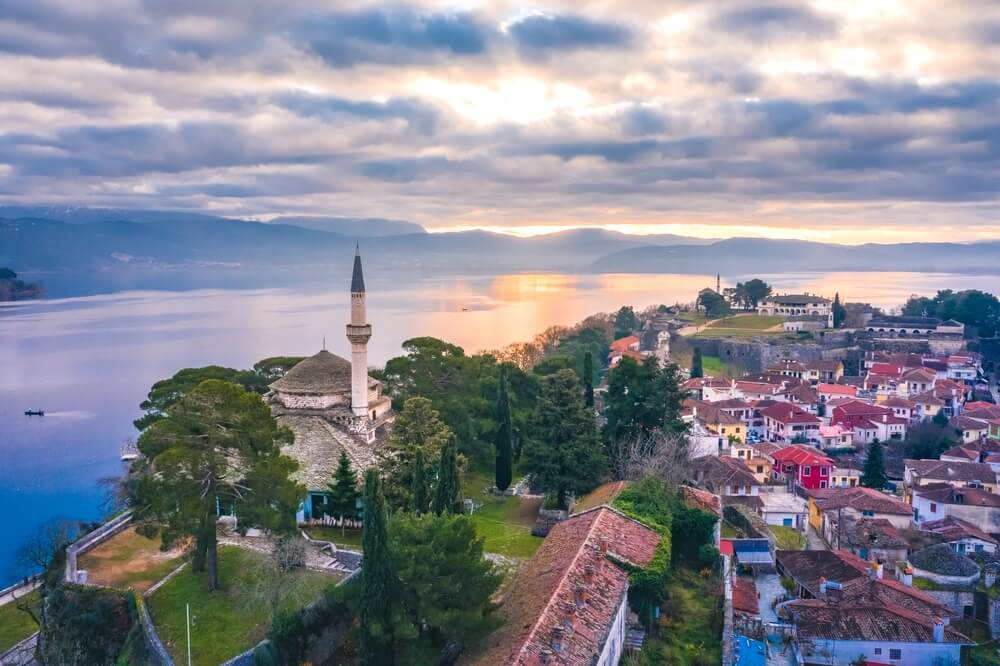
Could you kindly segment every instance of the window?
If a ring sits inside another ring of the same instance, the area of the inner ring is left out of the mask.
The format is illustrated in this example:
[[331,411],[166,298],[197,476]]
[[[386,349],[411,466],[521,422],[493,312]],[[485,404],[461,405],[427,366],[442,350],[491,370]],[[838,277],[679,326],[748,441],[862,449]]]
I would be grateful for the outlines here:
[[930,502],[930,512],[932,513],[936,513],[937,511],[937,507],[936,503],[932,502],[931,504]]
[[809,466],[804,466],[803,469],[803,473],[802,471],[803,476],[811,476],[811,467]]
[[882,648],[878,647],[874,648],[874,654],[877,655],[881,655],[882,653]]
[[759,473],[763,473],[764,469],[762,465],[757,465],[756,468],[756,472]]
[[820,484],[820,488],[826,488],[827,486],[827,482],[825,481],[821,481]]
[[975,551],[978,552],[982,552],[984,549],[984,545],[982,544],[976,544],[975,547]]
[[829,468],[828,468],[824,466],[820,468],[820,475],[823,476],[827,476],[828,474]]
[[890,660],[901,660],[901,649],[895,648],[890,648],[889,652],[889,656]]
[[793,518],[783,518],[783,526],[787,527],[791,527],[793,522]]
[[865,510],[861,512],[864,517],[874,517],[875,514],[874,511],[869,510]]

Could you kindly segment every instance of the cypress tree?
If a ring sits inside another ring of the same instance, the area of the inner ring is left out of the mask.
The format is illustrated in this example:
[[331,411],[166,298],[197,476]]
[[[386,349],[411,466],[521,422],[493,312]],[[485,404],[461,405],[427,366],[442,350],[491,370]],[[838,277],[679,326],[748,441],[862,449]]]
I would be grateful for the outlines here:
[[839,292],[836,292],[832,306],[833,328],[839,328],[846,317],[846,309],[840,301]]
[[364,562],[361,573],[361,595],[359,605],[360,633],[359,650],[360,663],[366,666],[391,666],[394,660],[392,635],[390,598],[393,575],[387,540],[387,515],[385,502],[377,469],[371,467],[365,474],[363,541]]
[[704,376],[702,355],[700,347],[695,347],[693,351],[692,363],[690,375],[691,378],[700,378]]
[[862,475],[860,482],[862,486],[881,490],[885,485],[887,481],[885,470],[883,448],[881,442],[876,438],[869,447],[867,452]]
[[462,514],[462,508],[460,500],[459,477],[456,448],[454,440],[450,440],[445,446],[441,453],[437,484],[433,505],[434,513],[438,515],[447,514]]
[[587,351],[584,356],[583,366],[584,372],[584,393],[585,403],[587,407],[594,407],[593,368],[593,355],[591,351]]
[[328,486],[330,494],[333,514],[341,520],[342,535],[345,531],[346,521],[355,519],[357,515],[357,500],[360,495],[357,486],[357,476],[345,451],[342,449],[336,470],[333,476],[333,483]]
[[512,479],[512,460],[513,454],[511,413],[508,392],[508,372],[506,366],[501,365],[499,382],[497,412],[497,429],[495,445],[495,481],[497,489],[502,492],[510,486]]
[[428,512],[428,484],[423,449],[418,447],[414,452],[412,467],[411,495],[410,499],[412,512],[418,515]]

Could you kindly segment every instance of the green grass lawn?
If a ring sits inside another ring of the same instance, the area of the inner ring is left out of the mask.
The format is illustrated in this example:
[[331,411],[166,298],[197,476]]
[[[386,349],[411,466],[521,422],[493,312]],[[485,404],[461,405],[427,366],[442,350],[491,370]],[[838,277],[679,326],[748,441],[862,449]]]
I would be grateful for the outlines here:
[[700,666],[704,664],[718,664],[721,660],[721,638],[723,618],[721,599],[722,595],[721,582],[714,576],[704,578],[697,572],[686,569],[675,569],[669,583],[658,635],[651,635],[647,643],[639,654],[638,663],[645,665],[668,664],[675,666]]
[[[463,474],[462,483],[463,495],[482,505],[472,516],[478,535],[484,538],[484,551],[519,558],[531,558],[543,539],[531,535],[530,531],[535,522],[541,499],[526,499],[485,494],[482,489],[492,486],[494,481],[493,469],[470,468]],[[515,481],[523,477],[521,470],[515,467],[514,477]]]
[[740,530],[730,523],[722,520],[720,534],[721,538],[742,538],[744,533]]
[[180,565],[184,558],[181,548],[165,553],[160,550],[160,538],[150,539],[137,534],[134,528],[129,528],[81,556],[79,562],[79,567],[88,571],[88,582],[123,590],[131,588],[141,592],[148,589]]
[[345,548],[356,550],[361,550],[362,544],[362,530],[347,528],[342,535],[341,528],[329,526],[309,526],[305,531],[314,539],[328,541]]
[[766,330],[778,325],[784,320],[780,317],[766,316],[751,314],[746,315],[738,315],[715,321],[703,330],[691,337],[746,337],[783,335],[784,331],[772,331]]
[[702,362],[703,372],[708,375],[716,377],[726,374],[726,365],[718,356],[702,356]]
[[776,548],[782,550],[804,550],[806,543],[806,539],[804,534],[795,528],[789,527],[771,525],[769,528],[775,536],[777,543]]
[[[255,645],[264,637],[270,625],[271,613],[269,604],[254,593],[259,572],[259,564],[264,555],[232,546],[219,548],[219,568],[221,589],[211,593],[207,591],[205,575],[193,573],[189,566],[148,598],[147,602],[158,632],[177,663],[186,660],[186,625],[185,604],[191,604],[191,622],[192,660],[194,664],[215,665],[235,656]],[[281,584],[281,608],[301,607],[315,600],[323,589],[337,582],[337,576],[304,570]]]
[[[10,602],[0,607],[0,652],[4,652],[37,631],[38,627],[28,614],[17,608],[17,602]],[[40,593],[36,590],[27,595],[23,600],[37,610],[40,598]]]

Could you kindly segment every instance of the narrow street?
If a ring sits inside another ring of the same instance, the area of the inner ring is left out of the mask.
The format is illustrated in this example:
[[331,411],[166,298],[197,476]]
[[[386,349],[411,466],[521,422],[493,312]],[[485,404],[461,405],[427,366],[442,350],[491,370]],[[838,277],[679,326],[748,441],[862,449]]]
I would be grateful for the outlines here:
[[806,550],[829,550],[829,547],[820,534],[810,525],[808,524],[806,534]]

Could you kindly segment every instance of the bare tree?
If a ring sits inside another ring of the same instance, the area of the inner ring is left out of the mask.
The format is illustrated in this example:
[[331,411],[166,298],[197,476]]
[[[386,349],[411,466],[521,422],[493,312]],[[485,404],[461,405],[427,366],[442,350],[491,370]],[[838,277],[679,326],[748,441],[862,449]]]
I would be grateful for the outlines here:
[[[73,541],[79,532],[79,522],[63,520],[51,520],[40,525],[21,545],[15,553],[15,561],[22,572],[29,575],[44,574],[52,565],[60,551]],[[30,616],[37,626],[42,626],[38,605],[28,596],[30,592],[23,593],[19,598],[14,592],[16,608]]]
[[665,433],[661,431],[647,432],[641,431],[635,437],[619,443],[616,453],[616,459],[612,462],[614,474],[620,479],[634,480],[646,475],[651,475],[669,483],[676,488],[690,478],[691,460],[687,434]]
[[292,596],[300,596],[309,590],[310,581],[306,574],[306,542],[300,537],[278,537],[275,541],[269,557],[254,558],[253,562],[248,565],[252,574],[249,578],[252,582],[243,589],[242,601],[250,607],[255,608],[265,604],[273,616],[283,601]]

